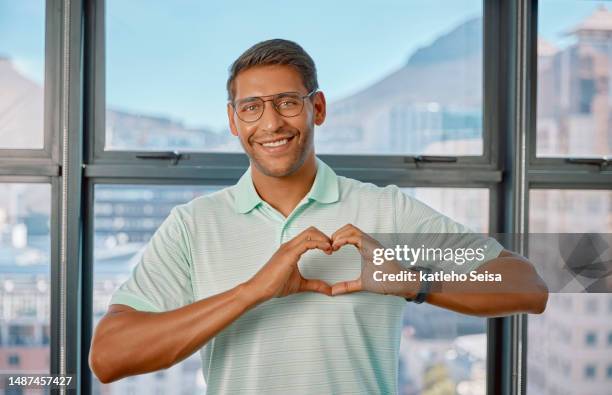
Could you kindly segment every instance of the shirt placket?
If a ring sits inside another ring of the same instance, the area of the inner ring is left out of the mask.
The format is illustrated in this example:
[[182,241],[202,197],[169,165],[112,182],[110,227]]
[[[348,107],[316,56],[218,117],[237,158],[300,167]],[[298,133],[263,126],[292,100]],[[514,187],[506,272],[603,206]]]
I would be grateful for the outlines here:
[[292,231],[291,224],[293,221],[303,210],[310,202],[309,198],[304,198],[289,215],[286,219],[281,213],[264,201],[262,205],[262,208],[270,218],[279,223],[277,230],[277,235],[276,239],[279,246],[296,236],[295,232]]

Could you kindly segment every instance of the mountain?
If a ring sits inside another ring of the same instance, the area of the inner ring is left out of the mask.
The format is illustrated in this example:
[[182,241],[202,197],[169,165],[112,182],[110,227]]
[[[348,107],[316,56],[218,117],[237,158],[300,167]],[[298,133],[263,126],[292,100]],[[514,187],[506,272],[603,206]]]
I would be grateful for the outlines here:
[[415,51],[410,57],[407,63],[408,66],[423,65],[460,60],[470,57],[470,55],[478,55],[481,51],[482,46],[483,24],[482,18],[473,18],[463,23],[451,31],[437,38],[431,45],[423,47]]
[[19,73],[8,58],[0,56],[0,85],[1,89],[0,100],[0,148],[8,149],[35,148],[41,149],[43,145],[44,95],[43,88],[38,84],[28,79]]
[[[316,137],[320,145],[319,153],[362,153],[383,154],[432,153],[447,154],[452,151],[458,154],[480,154],[482,91],[482,18],[476,18],[467,21],[437,38],[429,45],[415,51],[404,66],[373,84],[345,98],[329,104],[327,121],[319,130]],[[464,144],[468,139],[479,144]],[[453,141],[460,145],[452,147]],[[451,142],[443,145],[439,142]]]
[[339,107],[346,105],[350,107],[357,105],[371,105],[380,101],[385,102],[397,97],[416,102],[437,102],[441,104],[455,104],[465,106],[480,106],[482,98],[482,18],[475,18],[465,22],[449,32],[437,38],[429,45],[416,50],[409,58],[408,62],[401,68],[370,86],[340,101],[333,103]]
[[[201,128],[188,128],[180,122],[161,117],[110,109],[106,114],[107,148],[121,150],[131,149],[162,150],[177,149],[181,150],[228,147],[235,139],[229,139],[229,133],[223,134],[217,133]],[[22,75],[7,57],[0,57],[0,86],[2,90],[0,97],[0,148],[16,149],[29,148],[41,149],[43,145],[44,111],[44,88]],[[233,147],[235,151],[240,147]]]
[[[475,18],[465,22],[437,38],[430,44],[415,51],[401,68],[350,96],[329,104],[327,121],[315,133],[319,153],[423,153],[429,146],[448,152],[454,141],[478,141],[481,134],[482,82],[482,18]],[[227,133],[217,133],[201,128],[187,128],[181,122],[145,114],[132,113],[119,109],[108,109],[106,116],[107,148],[118,150],[130,149],[240,151],[239,143]],[[19,148],[34,144],[42,145],[43,113],[43,88],[19,74],[5,57],[0,62],[0,84],[4,91],[0,99],[0,147]],[[479,154],[479,145],[461,144],[464,154]]]

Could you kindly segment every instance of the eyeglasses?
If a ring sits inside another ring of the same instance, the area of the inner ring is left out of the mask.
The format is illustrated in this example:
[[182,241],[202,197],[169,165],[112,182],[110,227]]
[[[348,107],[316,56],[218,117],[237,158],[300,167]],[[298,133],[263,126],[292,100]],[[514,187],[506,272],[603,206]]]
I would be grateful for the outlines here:
[[[237,116],[244,122],[254,122],[260,119],[265,109],[265,101],[272,101],[273,106],[277,113],[284,117],[294,117],[301,114],[304,104],[304,99],[312,96],[317,91],[316,89],[305,95],[302,95],[298,92],[286,92],[273,95],[249,97],[232,102],[231,104]],[[264,100],[263,97],[271,97],[273,98]]]

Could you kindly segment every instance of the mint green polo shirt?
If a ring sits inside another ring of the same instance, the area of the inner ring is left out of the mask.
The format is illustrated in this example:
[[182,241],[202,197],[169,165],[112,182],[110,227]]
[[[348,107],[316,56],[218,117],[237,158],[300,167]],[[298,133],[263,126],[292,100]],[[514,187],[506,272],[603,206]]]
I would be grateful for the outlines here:
[[[254,187],[249,168],[235,185],[175,207],[151,239],[130,277],[112,296],[110,304],[124,304],[143,311],[160,312],[171,310],[228,290],[251,278],[268,260],[281,245],[312,225],[329,235],[349,222],[367,233],[472,233],[469,229],[405,194],[396,186],[381,187],[336,175],[330,167],[317,158],[317,172],[312,188],[287,218],[260,198]],[[402,315],[406,302],[403,298],[362,292],[331,297],[317,293],[306,292],[268,301],[248,311],[207,343],[200,352],[208,394],[397,394],[398,363]],[[354,247],[346,246],[329,257],[317,250],[306,252],[298,263],[303,277],[321,279],[329,283],[358,278],[362,260]],[[487,246],[486,260],[497,257],[504,248],[492,238],[483,238],[482,243]],[[462,269],[467,271],[475,268],[465,264]]]

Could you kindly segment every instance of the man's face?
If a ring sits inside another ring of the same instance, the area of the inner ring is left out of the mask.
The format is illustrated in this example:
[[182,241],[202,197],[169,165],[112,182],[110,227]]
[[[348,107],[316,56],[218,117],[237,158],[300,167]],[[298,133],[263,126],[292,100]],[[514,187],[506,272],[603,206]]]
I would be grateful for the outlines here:
[[[264,111],[260,118],[254,122],[246,122],[240,119],[236,114],[233,107],[229,104],[227,110],[232,134],[239,137],[242,146],[257,170],[268,176],[279,177],[290,175],[301,167],[309,155],[314,155],[314,125],[321,125],[325,118],[325,99],[322,92],[318,92],[309,98],[305,98],[303,109],[299,115],[292,117],[285,117],[279,114],[273,107],[273,101],[265,101]],[[234,80],[234,102],[248,97],[273,95],[286,92],[297,92],[304,96],[309,93],[306,89],[298,72],[290,66],[278,65],[271,66],[258,66],[240,72]],[[273,98],[265,97],[264,100]]]

